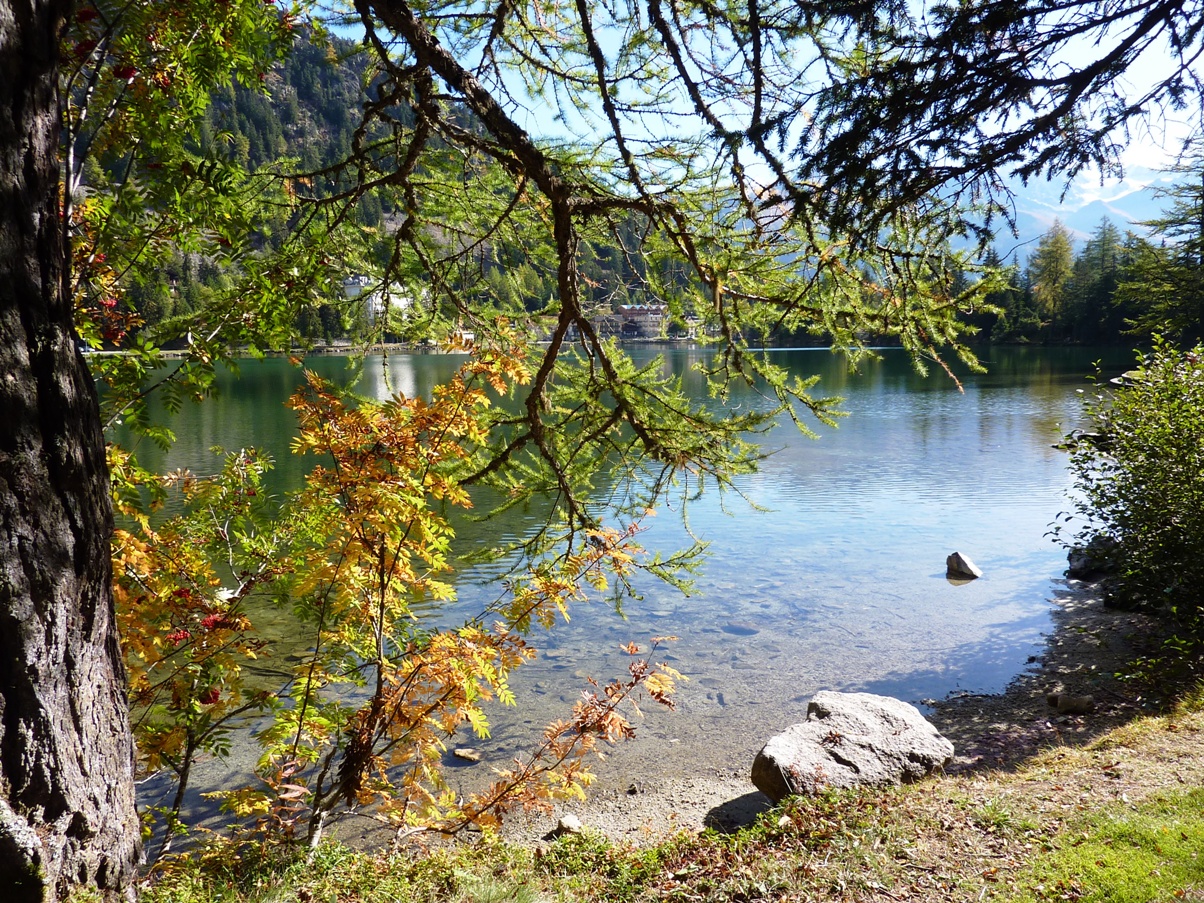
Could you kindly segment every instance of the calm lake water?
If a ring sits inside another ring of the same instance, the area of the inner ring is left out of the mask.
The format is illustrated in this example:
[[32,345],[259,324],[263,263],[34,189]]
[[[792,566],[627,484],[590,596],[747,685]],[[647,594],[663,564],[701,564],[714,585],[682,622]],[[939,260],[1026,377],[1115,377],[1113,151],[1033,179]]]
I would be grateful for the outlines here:
[[[766,737],[804,716],[807,699],[818,689],[866,690],[917,702],[959,691],[986,692],[1001,689],[1039,648],[1065,564],[1065,552],[1045,535],[1056,515],[1068,507],[1066,456],[1052,446],[1079,421],[1078,394],[1098,359],[1107,378],[1131,366],[1132,354],[1124,350],[997,348],[982,352],[988,375],[964,375],[964,394],[937,367],[928,377],[917,376],[905,355],[894,350],[850,373],[844,359],[818,350],[772,351],[775,361],[802,375],[821,374],[816,394],[842,395],[850,416],[812,441],[785,423],[764,439],[771,454],[758,472],[738,484],[760,511],[735,496],[705,495],[689,507],[689,529],[710,545],[710,554],[690,596],[650,582],[620,617],[604,599],[574,610],[572,621],[532,640],[543,654],[515,677],[520,709],[496,712],[493,738],[473,742],[490,760],[504,762],[527,747],[548,720],[564,716],[589,675],[604,679],[623,673],[626,659],[618,644],[670,633],[679,637],[662,656],[691,679],[681,688],[678,713],[649,712],[636,742],[620,749],[598,768],[603,787],[691,772],[746,770]],[[279,487],[298,485],[302,464],[287,453],[295,422],[282,403],[301,379],[298,371],[283,360],[244,361],[239,374],[222,376],[219,397],[181,413],[176,425],[179,441],[165,458],[141,448],[147,464],[205,472],[215,469],[211,446],[263,448],[277,458]],[[424,394],[459,363],[451,356],[399,355],[368,360],[360,390],[370,395]],[[679,511],[661,511],[644,537],[646,547],[670,551],[689,544]],[[488,571],[467,569],[456,580],[463,611],[474,611],[498,593]],[[945,557],[958,549],[985,571],[984,578],[958,587],[944,579]],[[522,534],[531,524],[518,512],[502,523],[464,525],[460,538],[470,547],[488,533]],[[637,356],[661,353],[669,366],[684,374],[705,352],[678,348],[638,349]],[[345,371],[343,359],[321,356],[306,365],[334,379]],[[734,398],[741,404],[763,403],[753,392]]]

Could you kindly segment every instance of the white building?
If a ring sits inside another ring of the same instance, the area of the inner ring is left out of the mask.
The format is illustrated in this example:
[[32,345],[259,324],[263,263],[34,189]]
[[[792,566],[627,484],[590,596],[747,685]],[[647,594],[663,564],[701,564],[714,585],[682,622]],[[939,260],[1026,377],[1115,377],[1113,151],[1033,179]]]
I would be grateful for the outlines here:
[[364,304],[363,313],[364,321],[369,328],[374,327],[390,308],[404,316],[414,302],[413,296],[396,283],[390,284],[386,289],[366,275],[357,274],[347,277],[343,282],[344,297],[349,300],[363,299]]

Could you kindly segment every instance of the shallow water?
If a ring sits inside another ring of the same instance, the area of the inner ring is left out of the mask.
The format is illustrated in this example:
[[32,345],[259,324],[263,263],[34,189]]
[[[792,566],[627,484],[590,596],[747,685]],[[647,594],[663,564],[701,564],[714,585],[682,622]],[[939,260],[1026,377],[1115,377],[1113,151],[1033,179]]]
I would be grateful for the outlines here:
[[[618,750],[598,769],[604,785],[708,771],[746,770],[765,738],[805,714],[806,700],[818,689],[867,690],[915,701],[959,691],[988,692],[1000,689],[1025,666],[1050,624],[1049,599],[1065,566],[1064,552],[1045,535],[1057,514],[1068,507],[1066,459],[1053,445],[1079,421],[1077,393],[1099,359],[1109,377],[1129,366],[1131,355],[1114,350],[1003,348],[985,352],[986,376],[964,375],[964,393],[942,372],[918,377],[902,353],[890,350],[852,375],[841,359],[817,350],[774,351],[775,360],[802,375],[822,374],[816,394],[842,394],[849,417],[811,441],[786,424],[765,438],[771,454],[757,473],[738,482],[758,511],[737,497],[707,493],[688,508],[693,535],[711,543],[709,557],[690,597],[655,582],[639,586],[643,599],[626,602],[624,620],[604,600],[574,609],[571,622],[532,639],[542,655],[514,677],[521,708],[495,712],[492,739],[470,742],[498,764],[527,749],[545,722],[565,715],[589,675],[605,680],[626,670],[620,644],[671,633],[679,638],[658,655],[691,678],[681,689],[677,713],[648,712],[636,742]],[[298,378],[284,361],[245,362],[240,380],[223,379],[223,396],[185,413],[177,429],[181,441],[162,465],[213,469],[207,447],[259,445],[278,457],[280,486],[297,485],[301,465],[287,456],[292,416],[280,405]],[[453,357],[400,355],[367,363],[363,391],[423,393],[456,366]],[[671,552],[690,541],[678,511],[664,511],[642,538],[647,547]],[[461,611],[474,611],[497,594],[486,569],[467,570],[458,581]],[[957,586],[944,579],[945,557],[958,549],[986,572],[981,580]],[[464,525],[462,539],[486,529],[521,535],[531,524],[518,515],[500,525]],[[684,373],[700,351],[658,348],[672,368]],[[335,376],[343,362],[319,357],[314,365]],[[483,770],[480,766],[457,770],[469,782]],[[734,399],[743,404],[762,403],[748,392]],[[247,764],[234,759],[221,767],[240,772]]]

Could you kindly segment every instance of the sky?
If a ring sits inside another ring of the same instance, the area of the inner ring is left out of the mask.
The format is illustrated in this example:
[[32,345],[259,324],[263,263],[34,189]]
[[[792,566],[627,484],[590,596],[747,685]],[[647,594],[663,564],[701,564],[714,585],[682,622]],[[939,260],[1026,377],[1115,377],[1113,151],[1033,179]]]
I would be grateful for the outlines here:
[[[1032,195],[1034,204],[1055,212],[1061,206],[1073,212],[1093,203],[1124,206],[1124,199],[1166,177],[1159,171],[1172,165],[1184,138],[1189,134],[1188,116],[1180,112],[1146,122],[1133,121],[1129,140],[1120,157],[1124,177],[1111,175],[1101,179],[1098,170],[1080,172],[1062,198],[1063,185],[1058,183],[1030,184],[1023,192]],[[554,112],[547,103],[532,102],[525,110],[515,111],[519,124],[533,133],[545,137],[565,137],[575,131],[588,136],[605,127],[601,111],[568,112],[568,122],[556,123]],[[1153,47],[1129,70],[1118,86],[1130,99],[1140,96],[1169,73],[1173,64],[1171,54],[1164,48]],[[1067,46],[1062,63],[1080,68],[1107,50],[1115,35],[1102,34],[1097,42],[1082,41]],[[343,36],[356,37],[352,29],[337,29]],[[604,30],[598,34],[606,49],[607,37]],[[918,0],[917,4],[932,5],[928,0]],[[1135,196],[1132,205],[1141,206]],[[600,20],[594,26],[605,28]],[[1199,121],[1198,107],[1194,116]]]

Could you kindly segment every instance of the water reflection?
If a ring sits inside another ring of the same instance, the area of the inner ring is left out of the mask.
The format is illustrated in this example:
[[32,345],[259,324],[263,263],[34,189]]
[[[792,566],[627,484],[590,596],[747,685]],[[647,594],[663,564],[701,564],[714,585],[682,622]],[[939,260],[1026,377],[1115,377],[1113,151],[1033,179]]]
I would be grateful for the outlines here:
[[366,397],[382,401],[401,395],[407,398],[430,398],[436,386],[448,379],[467,358],[463,355],[425,354],[407,354],[373,355],[366,360],[360,380],[355,389]]
[[[1130,364],[1127,351],[1009,348],[988,352],[988,375],[962,374],[963,392],[940,371],[918,376],[898,351],[850,372],[842,359],[820,350],[772,352],[775,361],[801,377],[820,373],[817,395],[842,395],[851,416],[811,441],[786,424],[764,439],[770,453],[759,472],[739,480],[739,488],[768,513],[709,492],[689,506],[689,532],[676,508],[658,514],[644,538],[648,548],[669,552],[691,543],[691,534],[711,543],[711,556],[690,597],[650,581],[639,586],[643,599],[628,603],[623,621],[604,600],[576,609],[572,622],[534,641],[546,654],[517,674],[513,687],[527,698],[517,718],[500,713],[487,754],[498,761],[526,746],[546,721],[564,714],[586,675],[609,677],[626,666],[618,644],[659,634],[679,635],[667,655],[693,679],[683,687],[679,715],[650,714],[637,749],[618,751],[614,760],[626,775],[689,767],[686,759],[744,761],[762,738],[804,711],[805,700],[819,688],[867,689],[915,700],[959,690],[997,690],[1022,668],[1048,625],[1048,601],[1064,555],[1044,534],[1062,507],[1068,482],[1064,457],[1052,447],[1079,417],[1077,395],[1096,358],[1117,373]],[[295,423],[282,403],[302,378],[285,360],[244,363],[240,377],[223,374],[218,399],[184,412],[177,424],[178,444],[154,466],[213,470],[210,445],[262,447],[278,460],[277,490],[299,486],[306,463],[287,454]],[[398,355],[368,360],[357,389],[370,397],[426,395],[460,362],[447,356]],[[467,548],[527,534],[543,512],[514,510],[494,522],[459,521],[458,535]],[[456,580],[460,599],[450,618],[478,611],[496,597],[495,568],[464,568]],[[693,368],[708,356],[697,349],[661,349],[667,366],[701,396],[701,377]],[[944,558],[955,549],[967,553],[987,574],[962,587],[944,581]],[[343,360],[320,356],[307,364],[329,378],[347,379]],[[770,404],[754,387],[735,387],[731,403],[748,407]]]

